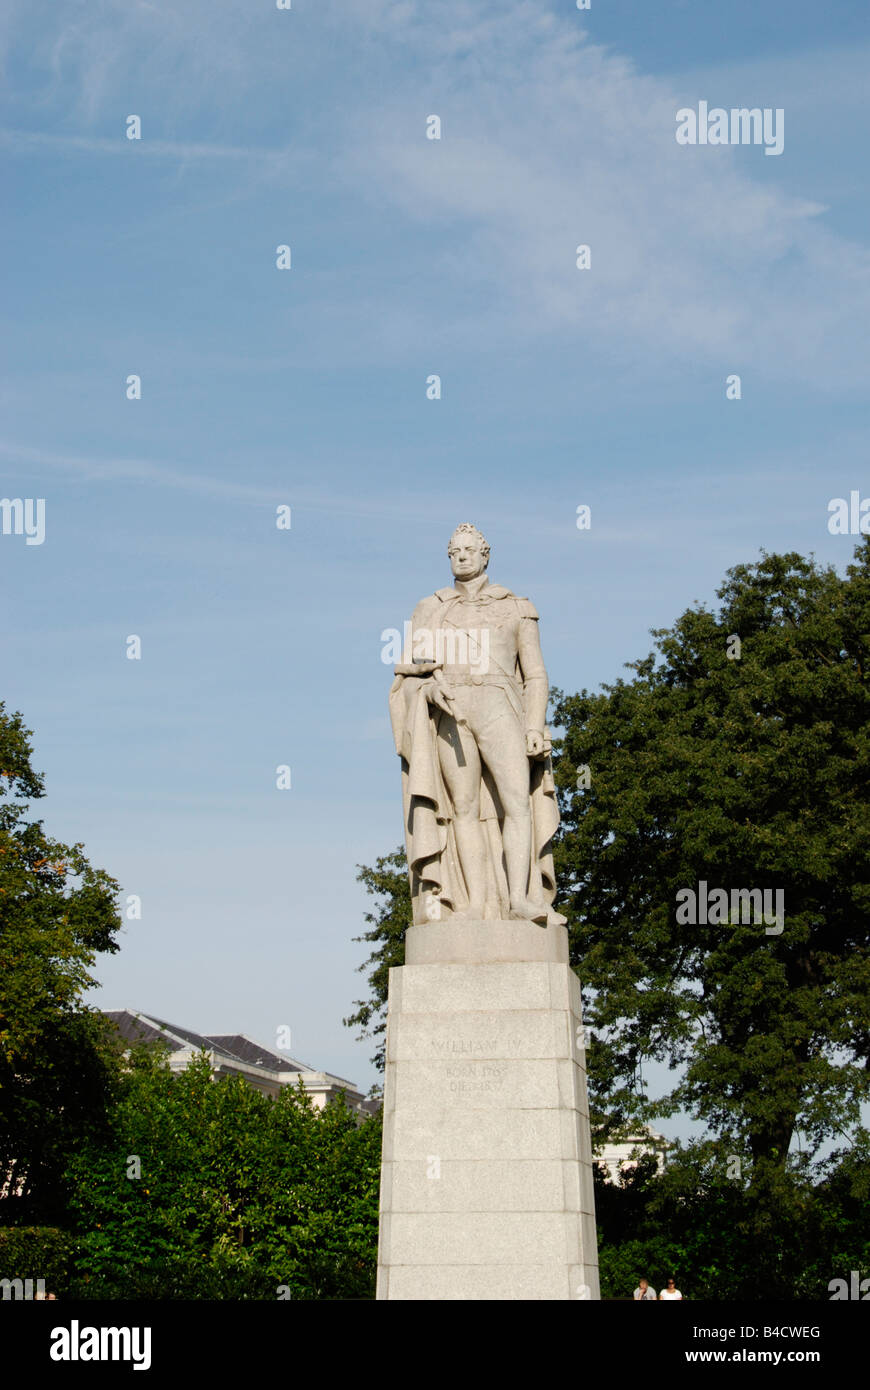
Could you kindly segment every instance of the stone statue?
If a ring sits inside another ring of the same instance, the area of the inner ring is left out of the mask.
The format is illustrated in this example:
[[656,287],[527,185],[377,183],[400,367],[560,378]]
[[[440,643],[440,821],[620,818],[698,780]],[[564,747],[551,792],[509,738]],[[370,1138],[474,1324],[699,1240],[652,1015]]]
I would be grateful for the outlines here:
[[555,886],[551,842],[559,821],[550,757],[551,741],[545,722],[549,686],[540,647],[537,612],[530,602],[487,580],[490,547],[476,527],[464,522],[452,535],[447,547],[455,583],[420,601],[406,630],[405,647],[390,693],[390,711],[397,752],[401,757],[406,846],[415,925],[426,921],[520,919],[546,925],[561,925],[567,920],[553,909]]

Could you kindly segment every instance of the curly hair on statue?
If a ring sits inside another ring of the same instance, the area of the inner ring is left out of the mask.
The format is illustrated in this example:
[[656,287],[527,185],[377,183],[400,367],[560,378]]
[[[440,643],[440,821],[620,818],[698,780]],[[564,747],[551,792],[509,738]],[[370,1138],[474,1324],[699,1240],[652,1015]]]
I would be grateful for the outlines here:
[[457,536],[462,535],[474,536],[479,542],[481,552],[484,562],[484,569],[489,565],[490,547],[482,533],[472,523],[460,523],[455,529],[449,540],[447,548],[448,557],[452,552],[452,547]]

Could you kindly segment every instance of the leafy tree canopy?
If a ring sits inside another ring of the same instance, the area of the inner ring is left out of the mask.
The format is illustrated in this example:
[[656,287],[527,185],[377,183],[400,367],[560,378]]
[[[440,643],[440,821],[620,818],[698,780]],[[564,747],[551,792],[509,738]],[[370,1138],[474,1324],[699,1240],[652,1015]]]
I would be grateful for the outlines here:
[[119,885],[103,871],[90,866],[82,844],[66,845],[47,837],[42,822],[29,819],[28,802],[44,796],[44,782],[31,765],[30,730],[0,702],[0,1186],[8,1180],[10,1194],[18,1197],[21,1214],[28,1205],[30,1215],[62,1205],[58,1182],[68,1151],[90,1124],[100,1124],[118,1065],[118,1053],[100,1015],[82,1005],[83,995],[95,982],[91,972],[98,953],[115,951],[120,919],[116,906]]
[[300,1088],[284,1087],[274,1100],[237,1078],[213,1078],[208,1057],[203,1053],[180,1075],[172,1075],[159,1049],[135,1044],[111,1114],[109,1136],[95,1136],[70,1155],[67,1178],[77,1240],[77,1293],[90,1297],[277,1298],[314,1299],[373,1297],[377,1247],[380,1115],[361,1120],[339,1097],[320,1112]]
[[[594,694],[556,695],[555,720],[563,731],[555,773],[563,801],[557,872],[595,1040],[589,1052],[590,1080],[600,1119],[612,1123],[687,1110],[751,1161],[754,1183],[775,1182],[798,1127],[809,1152],[857,1125],[870,1080],[870,718],[870,546],[867,541],[843,577],[796,554],[770,555],[728,571],[716,613],[698,604],[655,637],[657,652],[629,665],[635,675]],[[780,933],[735,912],[722,922],[680,921],[677,895],[702,883],[727,891],[757,888],[783,891],[784,917]],[[632,1082],[641,1058],[663,1059],[680,1074],[670,1094],[650,1107]]]

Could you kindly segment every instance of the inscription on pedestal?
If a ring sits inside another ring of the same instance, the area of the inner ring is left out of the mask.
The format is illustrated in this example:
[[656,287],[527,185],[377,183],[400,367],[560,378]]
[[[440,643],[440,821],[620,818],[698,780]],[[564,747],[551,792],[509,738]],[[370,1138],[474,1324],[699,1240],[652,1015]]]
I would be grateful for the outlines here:
[[465,1055],[491,1057],[500,1052],[518,1053],[523,1040],[518,1037],[493,1037],[489,1039],[479,1039],[464,1037],[457,1037],[450,1039],[431,1039],[431,1047],[437,1057],[446,1057],[457,1055]]
[[507,1069],[494,1063],[470,1063],[463,1065],[447,1066],[448,1090],[455,1095],[498,1092],[503,1091]]

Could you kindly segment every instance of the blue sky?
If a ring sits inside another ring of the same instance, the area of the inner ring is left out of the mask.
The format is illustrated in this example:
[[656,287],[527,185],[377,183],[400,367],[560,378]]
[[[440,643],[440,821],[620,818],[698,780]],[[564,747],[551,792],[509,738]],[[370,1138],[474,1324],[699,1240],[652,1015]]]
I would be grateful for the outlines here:
[[[5,615],[2,698],[26,717],[49,792],[41,810],[51,834],[85,841],[89,855],[143,900],[142,921],[127,923],[120,955],[100,965],[97,1003],[138,1008],[203,1031],[245,1031],[268,1043],[287,1024],[297,1057],[369,1086],[371,1049],[340,1024],[362,989],[364,896],[354,872],[401,840],[399,770],[390,739],[380,635],[448,577],[445,543],[457,521],[474,520],[492,543],[491,576],[536,601],[551,682],[569,690],[610,680],[694,599],[710,601],[726,569],[768,550],[796,549],[843,567],[856,540],[827,533],[828,499],[868,491],[866,382],[870,268],[866,171],[870,13],[864,4],[593,2],[587,13],[569,4],[296,0],[288,13],[262,0],[97,0],[39,9],[11,0],[0,23],[5,81],[0,127],[6,207],[0,495],[46,498],[45,544],[0,536]],[[675,111],[699,103],[784,109],[785,148],[677,146]],[[292,766],[292,790],[275,789],[276,765]],[[592,530],[576,530],[577,504],[592,505]],[[275,508],[293,507],[292,531],[275,529]],[[742,400],[725,400],[728,374],[741,374]],[[576,270],[577,244],[592,246],[592,270]],[[441,115],[442,140],[424,138],[428,114]],[[442,376],[442,400],[425,399],[428,374]],[[127,635],[142,637],[142,661],[126,660]],[[142,400],[125,399],[128,374],[141,375]],[[292,246],[292,270],[275,269],[278,245]],[[129,114],[142,118],[142,140],[125,139]]]

